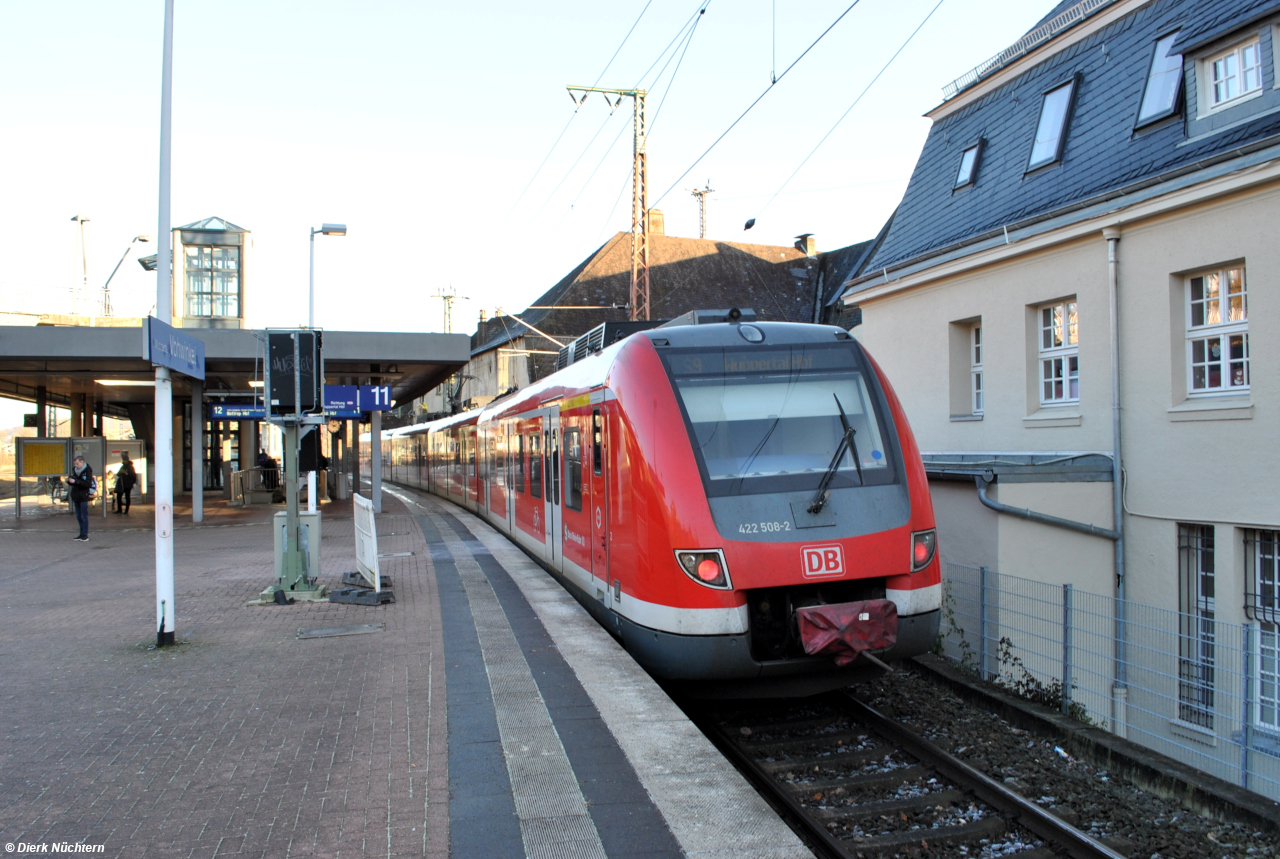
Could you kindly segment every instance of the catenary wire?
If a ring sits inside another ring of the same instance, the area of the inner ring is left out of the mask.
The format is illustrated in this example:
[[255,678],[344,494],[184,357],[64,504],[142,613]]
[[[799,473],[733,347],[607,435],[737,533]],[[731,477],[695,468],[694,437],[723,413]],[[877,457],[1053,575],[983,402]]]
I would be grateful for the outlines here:
[[715,147],[791,70],[861,1],[854,0],[789,66],[747,107],[739,117],[735,119],[689,167],[679,175],[675,182],[654,201],[654,206],[679,185],[692,169],[698,165]]
[[938,9],[945,0],[939,0],[936,4],[872,79],[835,123],[767,201],[758,214],[763,214],[818,150],[835,131],[889,67],[909,44]]
[[[576,106],[569,119],[531,178],[501,222],[500,226],[507,221],[533,184],[567,132],[578,112],[578,108]],[[601,72],[593,86],[597,85],[627,42],[652,2],[652,0],[647,0],[639,15],[616,50],[614,54]]]
[[[682,37],[691,40],[693,32],[695,31],[703,13],[711,0],[700,0],[699,8],[681,27],[678,32],[658,56],[658,57],[645,73],[641,77],[641,83],[660,61],[670,53],[671,55],[658,73],[655,80],[655,84],[665,71],[671,60],[675,58],[675,52],[672,52],[672,47],[677,44]],[[556,195],[576,169],[615,113],[618,103],[615,103],[611,109],[609,114],[599,128],[574,162],[567,170],[555,187],[547,196],[536,212],[531,217],[531,219],[536,219]],[[561,222],[567,215],[568,211],[572,209],[577,200],[581,195],[581,190],[562,217]],[[622,131],[620,130],[619,134],[606,150],[606,157],[621,135]],[[593,86],[597,85],[603,77],[603,72],[594,85]],[[684,36],[685,30],[689,30],[688,37]],[[593,170],[592,175],[596,172]],[[577,104],[581,105],[581,101]],[[575,107],[575,114],[577,110]],[[669,83],[668,92],[670,87]]]
[[[646,132],[647,137],[661,112],[664,103],[672,88],[682,62],[704,13],[712,0],[706,0],[693,20],[693,25],[685,39],[683,48],[679,54],[679,58],[651,120],[647,125]],[[612,141],[562,217],[562,221],[573,208],[618,143],[626,129],[624,124]],[[677,55],[673,52],[667,62],[658,73],[654,82],[655,86],[665,72],[670,63]],[[616,208],[616,202],[607,217],[611,219]]]

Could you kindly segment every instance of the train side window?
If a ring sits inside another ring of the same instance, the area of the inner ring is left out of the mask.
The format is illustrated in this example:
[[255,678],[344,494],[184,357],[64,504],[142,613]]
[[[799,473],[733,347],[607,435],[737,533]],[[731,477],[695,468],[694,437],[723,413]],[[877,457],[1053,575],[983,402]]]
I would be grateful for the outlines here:
[[596,475],[602,475],[602,415],[600,409],[594,409],[592,417],[592,431],[593,435],[592,446],[592,451],[593,473]]
[[535,498],[542,498],[543,466],[539,433],[530,433],[529,441],[530,494]]
[[561,460],[559,432],[553,429],[550,433],[550,466],[551,500],[554,505],[559,506],[561,502],[560,495],[561,473]]
[[523,433],[516,436],[517,442],[517,447],[514,465],[515,473],[515,488],[517,492],[523,494],[525,490],[525,439]]
[[565,494],[565,506],[571,510],[582,512],[582,457],[581,430],[574,428],[564,430],[564,448],[567,476]]

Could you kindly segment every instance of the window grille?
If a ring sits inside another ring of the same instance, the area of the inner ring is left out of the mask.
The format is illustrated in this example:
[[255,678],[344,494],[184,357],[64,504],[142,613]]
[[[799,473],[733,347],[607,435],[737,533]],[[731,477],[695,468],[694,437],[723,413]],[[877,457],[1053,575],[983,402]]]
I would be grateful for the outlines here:
[[1250,530],[1245,532],[1246,564],[1245,574],[1246,590],[1246,613],[1249,619],[1274,624],[1280,623],[1280,531],[1268,530]]
[[1178,719],[1208,729],[1213,729],[1215,651],[1215,609],[1214,526],[1178,524],[1180,569],[1179,694]]

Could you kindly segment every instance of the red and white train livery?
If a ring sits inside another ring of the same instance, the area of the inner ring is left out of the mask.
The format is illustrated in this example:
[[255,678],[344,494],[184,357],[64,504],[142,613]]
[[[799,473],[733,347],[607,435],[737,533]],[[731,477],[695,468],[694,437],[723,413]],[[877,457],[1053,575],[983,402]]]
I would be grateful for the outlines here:
[[[921,458],[899,401],[874,359],[846,331],[828,326],[740,321],[736,314],[717,324],[668,325],[636,333],[480,410],[394,431],[383,451],[384,480],[427,490],[479,514],[547,568],[655,676],[713,694],[719,689],[788,695],[849,683],[867,663],[832,650],[811,655],[814,636],[799,620],[815,607],[854,606],[849,622],[879,624],[862,646],[883,661],[927,652],[938,634],[941,593],[933,511]],[[888,607],[889,620],[866,606]]]

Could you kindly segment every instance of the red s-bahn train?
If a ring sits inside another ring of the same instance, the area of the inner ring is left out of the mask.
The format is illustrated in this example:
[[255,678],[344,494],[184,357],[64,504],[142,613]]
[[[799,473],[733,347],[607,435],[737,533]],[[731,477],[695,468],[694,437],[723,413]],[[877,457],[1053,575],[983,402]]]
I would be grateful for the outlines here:
[[870,624],[875,634],[860,639],[867,653],[886,661],[927,652],[938,635],[941,593],[933,510],[921,457],[901,406],[882,370],[848,332],[831,326],[750,321],[734,310],[710,324],[671,324],[644,330],[576,360],[551,375],[479,410],[393,431],[384,444],[383,479],[432,492],[480,515],[548,569],[653,676],[703,694],[793,695],[846,685],[864,675],[873,661],[831,651],[813,653],[814,633],[801,628],[807,611],[853,607],[849,625]]

